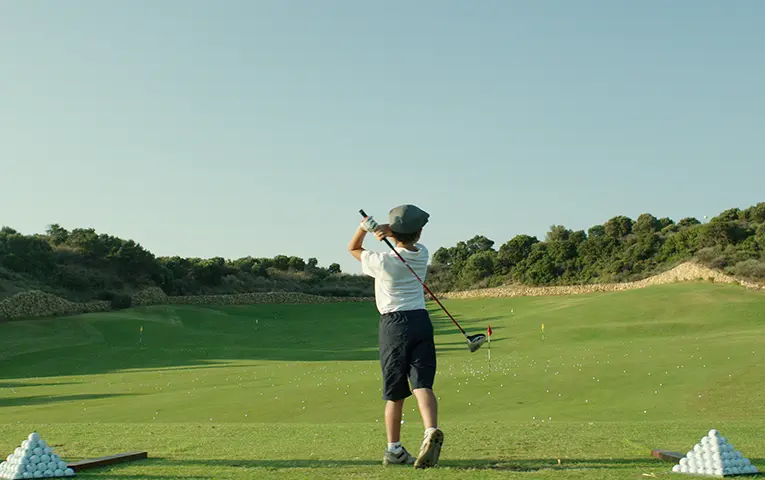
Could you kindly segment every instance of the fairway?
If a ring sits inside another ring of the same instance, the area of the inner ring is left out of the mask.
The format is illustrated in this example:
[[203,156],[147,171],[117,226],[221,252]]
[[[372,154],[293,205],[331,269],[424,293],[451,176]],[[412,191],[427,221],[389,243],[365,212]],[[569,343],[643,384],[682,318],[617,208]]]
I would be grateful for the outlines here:
[[[625,292],[576,296],[443,301],[468,333],[484,333],[491,324],[491,363],[487,357],[489,344],[471,355],[461,334],[436,306],[432,309],[440,364],[434,389],[440,400],[440,424],[446,436],[439,468],[424,471],[380,465],[385,441],[377,348],[377,313],[373,304],[267,305],[214,307],[158,306],[64,318],[0,323],[0,456],[5,457],[31,432],[36,430],[68,461],[128,451],[149,450],[149,460],[82,472],[81,477],[140,479],[334,478],[342,475],[363,478],[455,478],[467,475],[477,478],[644,478],[643,473],[667,477],[672,465],[650,457],[652,447],[686,452],[714,427],[761,470],[765,469],[765,388],[765,296],[736,286],[699,283],[669,285]],[[403,445],[415,454],[423,433],[413,398],[404,405]]]

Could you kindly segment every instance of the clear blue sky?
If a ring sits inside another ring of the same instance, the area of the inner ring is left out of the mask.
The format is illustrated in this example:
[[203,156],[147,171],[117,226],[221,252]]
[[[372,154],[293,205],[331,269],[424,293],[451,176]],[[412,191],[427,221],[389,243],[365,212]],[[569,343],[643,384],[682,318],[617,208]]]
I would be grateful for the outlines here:
[[[363,208],[381,219],[396,204],[415,203],[432,213],[423,241],[433,250],[482,233],[500,244],[522,232],[542,237],[552,223],[582,230],[616,215],[703,216],[765,200],[765,2],[759,0],[445,1],[199,1],[185,0],[75,1],[7,0],[0,3],[0,223],[27,233],[41,232],[54,221],[67,228],[85,227],[135,240],[157,254],[208,257],[295,255],[318,258],[322,266],[337,261],[349,272],[360,271],[345,249]],[[369,239],[366,247],[386,248]]]

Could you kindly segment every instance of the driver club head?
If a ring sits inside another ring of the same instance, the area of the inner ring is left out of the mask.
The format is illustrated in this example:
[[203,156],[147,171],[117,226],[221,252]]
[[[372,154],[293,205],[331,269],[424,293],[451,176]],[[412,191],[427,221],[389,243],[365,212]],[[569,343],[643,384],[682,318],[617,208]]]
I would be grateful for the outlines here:
[[476,334],[478,335],[467,336],[468,343],[468,347],[471,353],[477,350],[485,343],[486,339],[486,335],[482,334]]

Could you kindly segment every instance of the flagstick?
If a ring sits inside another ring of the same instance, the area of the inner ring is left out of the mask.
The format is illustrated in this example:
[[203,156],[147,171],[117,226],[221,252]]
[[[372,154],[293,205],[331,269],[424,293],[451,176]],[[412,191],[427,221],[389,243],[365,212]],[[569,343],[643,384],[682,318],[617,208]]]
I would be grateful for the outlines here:
[[490,347],[491,343],[491,335],[489,335],[488,338],[488,362],[489,371],[491,371],[491,363],[490,365],[491,357],[491,351]]

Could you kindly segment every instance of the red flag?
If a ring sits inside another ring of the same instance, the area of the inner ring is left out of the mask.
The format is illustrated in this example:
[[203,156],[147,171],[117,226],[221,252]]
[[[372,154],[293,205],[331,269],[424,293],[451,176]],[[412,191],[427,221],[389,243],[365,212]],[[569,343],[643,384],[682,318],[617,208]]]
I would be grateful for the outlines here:
[[487,329],[488,336],[491,336],[492,332],[490,325],[489,325]]

